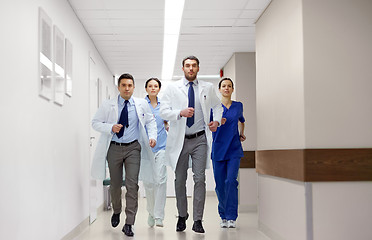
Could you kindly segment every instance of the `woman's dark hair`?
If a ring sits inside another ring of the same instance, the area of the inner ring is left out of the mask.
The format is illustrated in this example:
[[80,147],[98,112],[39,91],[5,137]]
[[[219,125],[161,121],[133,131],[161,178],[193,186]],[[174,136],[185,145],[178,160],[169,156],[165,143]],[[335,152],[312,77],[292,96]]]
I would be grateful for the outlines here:
[[133,86],[134,84],[134,79],[132,75],[128,73],[125,73],[121,75],[118,79],[118,87],[120,84],[121,79],[131,79],[133,82]]
[[193,56],[187,56],[189,57],[185,57],[182,62],[182,66],[184,67],[184,63],[187,59],[191,60],[195,60],[196,61],[198,66],[199,66],[199,59],[197,57]]
[[159,79],[157,78],[151,78],[147,80],[145,84],[145,90],[147,87],[148,83],[152,80],[156,81],[158,83],[159,87],[160,90],[161,86],[161,83]]
[[224,78],[221,80],[220,81],[218,85],[219,90],[221,87],[222,82],[226,80],[228,80],[232,83],[232,87],[234,90],[234,85],[233,81],[229,78]]

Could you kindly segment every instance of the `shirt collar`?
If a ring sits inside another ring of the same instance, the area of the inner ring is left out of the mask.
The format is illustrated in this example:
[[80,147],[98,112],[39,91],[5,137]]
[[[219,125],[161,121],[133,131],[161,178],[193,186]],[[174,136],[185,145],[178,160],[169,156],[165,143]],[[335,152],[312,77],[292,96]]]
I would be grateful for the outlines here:
[[[144,98],[146,99],[149,104],[151,101],[148,96],[148,95]],[[159,105],[159,98],[157,96],[157,102]]]
[[[122,106],[124,105],[125,99],[122,98],[120,94],[118,96],[118,104]],[[134,104],[134,101],[132,95],[131,98],[129,100],[129,104],[132,105]]]
[[[188,86],[189,82],[185,77],[181,78],[183,79],[183,84],[186,86]],[[198,79],[196,78],[193,82],[194,86],[198,86]]]

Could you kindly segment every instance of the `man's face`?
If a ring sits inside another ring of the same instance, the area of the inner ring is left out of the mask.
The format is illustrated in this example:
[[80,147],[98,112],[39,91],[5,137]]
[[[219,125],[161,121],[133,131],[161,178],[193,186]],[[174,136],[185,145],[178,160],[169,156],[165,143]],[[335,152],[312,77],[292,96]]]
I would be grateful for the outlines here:
[[132,79],[121,79],[119,84],[118,89],[122,98],[126,100],[129,100],[133,93],[135,87]]
[[192,81],[196,79],[198,71],[199,71],[199,67],[196,60],[187,59],[186,61],[185,59],[184,66],[183,65],[182,69],[184,72],[185,77],[188,81]]

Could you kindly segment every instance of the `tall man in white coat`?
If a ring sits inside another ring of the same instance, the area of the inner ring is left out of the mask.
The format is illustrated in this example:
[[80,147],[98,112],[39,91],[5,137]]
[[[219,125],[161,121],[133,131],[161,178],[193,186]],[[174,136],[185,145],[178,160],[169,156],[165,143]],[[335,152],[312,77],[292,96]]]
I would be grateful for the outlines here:
[[[191,155],[193,178],[194,182],[193,215],[194,224],[192,230],[199,233],[204,233],[205,231],[202,225],[206,191],[205,176],[205,170],[210,164],[211,145],[212,141],[211,131],[215,132],[221,121],[223,109],[212,84],[197,79],[197,74],[199,71],[199,60],[194,56],[189,56],[184,59],[182,63],[182,69],[184,72],[184,76],[181,80],[169,85],[163,94],[162,103],[160,109],[160,116],[170,121],[170,125],[166,147],[166,158],[175,172],[175,187],[177,206],[179,216],[176,228],[178,232],[185,230],[188,216],[186,188],[187,172],[189,165],[189,159]],[[220,120],[210,122],[210,113],[212,108],[213,110],[213,119]]]
[[[138,206],[138,180],[140,172],[140,166],[154,158],[150,147],[156,146],[157,132],[157,128],[155,119],[149,107],[148,103],[145,99],[132,97],[135,86],[133,76],[129,74],[122,74],[118,80],[118,89],[120,93],[117,97],[111,100],[105,101],[97,111],[92,121],[92,127],[101,134],[93,160],[92,167],[92,177],[99,179],[105,179],[105,173],[106,159],[107,159],[110,175],[110,189],[113,208],[114,212],[111,219],[112,226],[115,227],[120,223],[120,214],[122,210],[121,194],[121,190],[123,175],[123,163],[125,170],[125,186],[127,191],[125,196],[126,202],[126,209],[125,207],[126,219],[125,224],[122,230],[127,236],[133,236],[132,225],[134,224]],[[149,134],[146,134],[145,125]]]

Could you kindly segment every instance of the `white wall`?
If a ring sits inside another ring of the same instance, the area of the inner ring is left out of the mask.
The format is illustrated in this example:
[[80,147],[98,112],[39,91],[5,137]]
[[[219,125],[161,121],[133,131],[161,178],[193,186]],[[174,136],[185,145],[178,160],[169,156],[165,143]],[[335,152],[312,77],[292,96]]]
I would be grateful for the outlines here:
[[[256,131],[257,126],[256,123],[256,74],[255,53],[243,52],[234,53],[224,67],[224,77],[228,77],[232,79],[234,83],[234,95],[232,99],[243,103],[245,121],[245,134],[247,138],[242,144],[244,151],[255,151],[257,146]],[[255,169],[239,169],[239,211],[257,211],[257,174]]]
[[271,3],[256,24],[256,35],[257,95],[257,139],[257,150],[274,149],[281,149],[304,148],[305,144],[304,96],[303,57],[302,6],[302,2],[295,0],[280,0],[271,2]]
[[372,230],[371,226],[372,220],[372,209],[371,205],[372,201],[372,182],[323,182],[319,183],[312,183],[313,201],[314,240],[338,240],[342,239],[346,240],[350,239],[367,240],[372,239]]
[[[370,27],[372,7],[372,1],[351,1],[343,0],[315,1],[273,0],[257,23],[256,34],[257,80],[258,150],[272,149],[335,148],[371,147],[372,137],[372,114],[371,110],[372,70],[370,65],[372,58],[372,31]],[[341,239],[372,239],[371,229],[365,223],[372,223],[371,192],[371,182],[345,182],[311,183],[312,198],[301,197],[300,191],[286,191],[285,188],[292,188],[293,183],[285,179],[275,178],[259,175],[259,219],[263,230],[279,239],[314,239],[318,240]],[[307,205],[307,213],[299,209],[300,214],[292,212],[293,207]],[[276,202],[284,197],[290,204],[279,206]],[[305,186],[297,185],[305,195],[309,194]],[[295,223],[302,225],[294,228]]]
[[246,141],[242,142],[243,150],[248,151],[255,151],[257,148],[257,136],[256,132],[257,126],[256,117],[256,67],[255,52],[240,52],[234,54],[235,58],[235,66],[236,70],[235,75],[236,80],[235,89],[237,100],[243,103],[245,121],[245,134],[247,138]]
[[371,147],[372,139],[372,70],[371,66],[372,60],[372,30],[371,26],[372,18],[372,1],[358,0],[354,1],[344,0],[329,0],[325,1],[319,0],[303,0],[304,49],[305,69],[304,67],[305,82],[306,148],[326,147],[330,148],[355,147]]
[[[227,77],[232,79],[235,83],[236,77],[236,67],[235,58],[235,54],[233,54],[229,60],[225,65],[223,68],[223,77]],[[236,100],[236,92],[234,91],[232,95],[232,100]]]
[[[103,64],[90,39],[74,14],[67,1],[51,0],[42,0],[36,1],[19,0],[10,2],[4,1],[0,4],[0,28],[3,36],[0,47],[1,82],[2,82],[0,98],[2,113],[0,131],[2,136],[0,142],[0,189],[2,189],[0,204],[0,239],[60,239],[88,217],[89,211],[89,132],[90,128],[88,74],[89,52],[96,56],[100,66],[101,79],[108,83],[112,92],[111,84],[112,75]],[[38,9],[40,5],[53,21],[71,42],[73,46],[73,96],[65,99],[63,108],[38,96],[38,63],[39,59],[38,48]]]
[[304,183],[270,176],[260,175],[258,180],[259,202],[258,206],[259,220],[259,225],[262,231],[273,239],[300,240],[306,240],[306,215],[305,192]]

